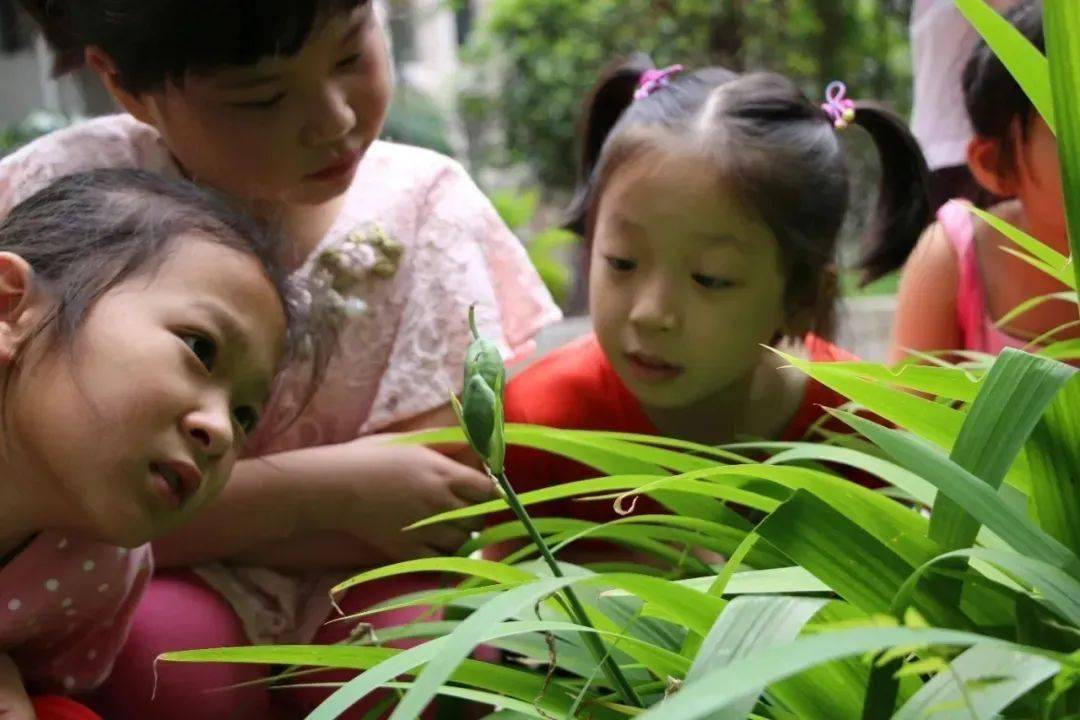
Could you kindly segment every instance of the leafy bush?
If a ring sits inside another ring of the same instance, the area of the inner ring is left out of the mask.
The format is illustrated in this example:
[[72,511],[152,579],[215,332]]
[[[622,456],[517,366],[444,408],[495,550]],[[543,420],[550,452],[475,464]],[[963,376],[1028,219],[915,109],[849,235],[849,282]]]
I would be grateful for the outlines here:
[[785,2],[746,2],[742,0],[680,0],[671,3],[646,0],[493,0],[488,21],[475,32],[468,52],[479,73],[500,68],[486,86],[466,92],[462,105],[473,123],[498,122],[505,132],[511,162],[527,161],[547,187],[566,188],[574,183],[574,127],[581,103],[604,65],[616,55],[640,51],[649,53],[659,65],[679,63],[692,67],[718,63],[734,68],[773,69],[803,81],[811,98],[820,95],[829,80],[841,78],[862,95],[896,98],[901,109],[908,107],[910,76],[907,52],[907,2],[876,0],[789,0]]
[[407,84],[400,84],[395,89],[382,134],[384,139],[426,148],[448,155],[453,155],[446,121],[435,102],[421,91]]
[[67,126],[72,121],[65,116],[45,111],[36,111],[28,116],[25,120],[0,132],[0,157],[7,155],[40,136]]

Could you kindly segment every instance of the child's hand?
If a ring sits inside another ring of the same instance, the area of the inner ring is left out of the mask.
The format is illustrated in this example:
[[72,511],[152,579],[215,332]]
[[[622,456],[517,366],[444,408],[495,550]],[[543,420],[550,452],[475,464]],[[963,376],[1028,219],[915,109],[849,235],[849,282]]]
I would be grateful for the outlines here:
[[0,654],[0,720],[35,720],[36,716],[28,696],[23,686],[19,672],[11,658],[6,654]]
[[[440,524],[405,532],[401,529],[421,519],[446,511],[494,499],[497,495],[493,481],[484,472],[456,461],[444,454],[428,447],[387,444],[388,435],[376,435],[334,447],[336,472],[328,473],[310,504],[308,527],[345,532],[376,548],[392,560],[452,554],[469,539],[469,532],[482,526],[482,519]],[[465,459],[465,455],[448,448],[447,453]]]

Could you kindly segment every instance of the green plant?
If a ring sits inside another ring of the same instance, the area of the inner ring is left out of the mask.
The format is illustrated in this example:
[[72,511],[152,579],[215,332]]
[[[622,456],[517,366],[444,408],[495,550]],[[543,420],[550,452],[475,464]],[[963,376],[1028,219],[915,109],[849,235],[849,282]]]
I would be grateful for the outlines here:
[[[560,518],[520,519],[485,529],[454,558],[416,560],[363,573],[341,587],[414,571],[436,569],[465,578],[455,587],[391,601],[381,607],[417,604],[467,611],[466,619],[402,628],[393,637],[433,638],[405,651],[361,646],[212,650],[170,655],[173,660],[294,663],[365,669],[310,716],[328,719],[379,686],[406,688],[413,699],[395,709],[394,720],[416,717],[423,702],[438,693],[501,707],[491,718],[638,718],[645,720],[839,718],[1077,718],[1080,710],[1080,375],[1055,359],[1009,350],[986,367],[809,363],[790,356],[790,363],[891,425],[878,424],[850,411],[836,413],[856,434],[832,436],[832,444],[764,443],[718,448],[654,437],[509,425],[504,441],[562,454],[595,468],[600,477],[522,494],[522,507],[565,496],[625,500],[645,493],[673,510],[669,515],[630,515],[604,525]],[[1046,0],[1050,69],[1052,99],[1069,197],[1080,193],[1080,116],[1070,110],[1080,76],[1070,70],[1080,53],[1080,16],[1065,11],[1069,0]],[[1013,70],[1034,94],[1047,87],[1047,67],[977,0],[957,0],[996,49],[1012,44]],[[554,555],[588,537],[653,555],[657,564],[558,565],[562,578],[536,556],[546,548]],[[1003,227],[1026,259],[1075,289],[1079,283],[1073,264],[1014,228]],[[595,633],[647,709],[644,713],[619,701],[617,682],[599,671],[581,634]],[[483,642],[527,659],[516,666],[498,666],[462,659]],[[424,524],[478,516],[506,509],[502,499],[430,518]],[[471,557],[476,550],[509,540],[527,544],[500,563]],[[842,479],[836,468],[854,468],[879,478],[886,488],[874,491]],[[460,441],[466,437],[458,428],[407,438],[410,443]],[[580,599],[587,623],[555,599],[572,586]],[[717,566],[703,565],[690,548],[704,548],[728,558]],[[495,412],[472,441],[498,425]],[[1073,243],[1079,238],[1076,213],[1069,214]],[[1060,344],[1046,349],[1050,357],[1067,351]]]
[[438,107],[425,93],[407,84],[399,84],[395,89],[393,98],[381,136],[388,140],[424,147],[448,155],[453,154],[446,121]]
[[906,43],[908,2],[891,0],[787,0],[783,2],[748,2],[744,0],[685,0],[657,2],[650,0],[495,0],[490,7],[487,22],[476,30],[468,54],[481,73],[499,67],[499,79],[490,81],[490,89],[469,90],[463,100],[474,122],[498,124],[504,131],[510,156],[499,161],[528,162],[544,185],[564,189],[574,184],[575,125],[582,102],[605,64],[614,56],[640,51],[649,53],[660,66],[678,63],[694,68],[709,64],[777,70],[803,81],[810,97],[818,97],[829,80],[841,78],[867,96],[896,97],[902,110],[907,108],[910,77]]

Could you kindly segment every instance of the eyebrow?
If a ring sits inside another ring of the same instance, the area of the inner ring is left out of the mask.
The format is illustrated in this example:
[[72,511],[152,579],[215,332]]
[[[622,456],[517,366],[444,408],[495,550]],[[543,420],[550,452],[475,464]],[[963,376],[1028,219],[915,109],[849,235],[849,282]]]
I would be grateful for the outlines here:
[[345,45],[357,38],[371,10],[371,3],[366,3],[357,16],[351,22],[339,41],[339,45]]
[[704,239],[712,245],[732,245],[739,246],[742,244],[740,239],[735,235],[724,233],[719,234],[703,234]]

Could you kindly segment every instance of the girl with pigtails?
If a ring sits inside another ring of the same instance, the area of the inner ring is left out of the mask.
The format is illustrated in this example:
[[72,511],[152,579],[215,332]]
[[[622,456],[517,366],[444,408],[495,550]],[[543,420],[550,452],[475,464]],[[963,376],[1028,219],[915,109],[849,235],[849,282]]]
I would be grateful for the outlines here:
[[[791,79],[772,73],[737,74],[717,66],[686,73],[680,65],[659,71],[640,56],[612,67],[597,84],[587,104],[578,190],[570,211],[569,226],[581,234],[589,252],[589,305],[594,332],[542,359],[508,384],[505,408],[508,421],[558,427],[660,435],[715,445],[746,437],[797,441],[842,397],[794,370],[765,346],[784,344],[787,351],[818,362],[852,359],[829,341],[834,328],[837,239],[848,212],[849,178],[843,134],[859,128],[871,137],[881,159],[881,180],[858,266],[866,283],[900,266],[928,220],[927,167],[914,138],[900,119],[877,104],[848,100],[843,83],[829,85],[824,103],[810,101]],[[506,467],[520,492],[592,476],[584,467],[535,449],[512,450]],[[607,503],[556,502],[541,507],[541,512],[604,522],[618,517]]]

